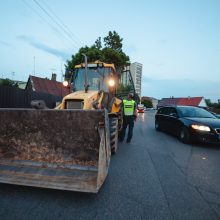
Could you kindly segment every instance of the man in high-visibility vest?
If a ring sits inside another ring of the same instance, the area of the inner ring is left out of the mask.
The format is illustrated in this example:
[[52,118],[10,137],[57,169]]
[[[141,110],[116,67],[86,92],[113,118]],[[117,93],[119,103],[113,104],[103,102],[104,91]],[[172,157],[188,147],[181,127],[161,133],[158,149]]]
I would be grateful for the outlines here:
[[122,142],[124,139],[127,127],[128,127],[127,143],[131,143],[130,142],[132,138],[133,133],[134,121],[136,120],[137,116],[136,107],[136,103],[133,99],[134,97],[132,93],[129,93],[128,95],[128,99],[123,100],[123,127],[119,141]]

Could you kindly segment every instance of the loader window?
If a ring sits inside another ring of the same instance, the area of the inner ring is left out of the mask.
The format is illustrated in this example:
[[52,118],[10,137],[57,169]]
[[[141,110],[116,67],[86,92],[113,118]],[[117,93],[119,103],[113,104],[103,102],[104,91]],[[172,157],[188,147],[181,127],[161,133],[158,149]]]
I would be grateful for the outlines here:
[[129,70],[124,70],[126,71],[121,72],[120,76],[119,83],[116,94],[117,94],[117,96],[123,99],[126,98],[128,93],[131,92],[135,93],[135,89],[132,76]]
[[[109,92],[108,84],[107,83],[110,76],[110,74],[112,71],[112,69],[110,68],[97,67],[93,68],[88,68],[88,78],[89,90],[102,90],[106,92]],[[77,69],[76,72],[74,80],[74,86],[76,90],[77,91],[84,90],[84,85],[85,81],[84,77],[85,72],[85,68],[79,68],[81,69]]]

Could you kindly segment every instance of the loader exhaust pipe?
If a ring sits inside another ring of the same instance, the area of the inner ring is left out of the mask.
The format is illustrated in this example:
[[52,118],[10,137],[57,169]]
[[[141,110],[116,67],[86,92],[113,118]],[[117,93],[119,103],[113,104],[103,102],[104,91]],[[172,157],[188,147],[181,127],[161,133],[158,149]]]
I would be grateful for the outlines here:
[[85,92],[86,94],[88,91],[89,86],[88,81],[88,65],[87,58],[86,54],[81,54],[84,56],[85,70],[84,78],[85,82],[84,84]]

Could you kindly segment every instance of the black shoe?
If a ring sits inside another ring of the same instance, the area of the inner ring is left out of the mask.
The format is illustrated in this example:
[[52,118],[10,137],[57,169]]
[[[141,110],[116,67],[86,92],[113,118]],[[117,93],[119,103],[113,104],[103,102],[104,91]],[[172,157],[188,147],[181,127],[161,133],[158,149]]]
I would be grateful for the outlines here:
[[119,142],[123,142],[123,139],[119,139]]
[[129,143],[132,141],[130,140],[125,141],[128,143]]

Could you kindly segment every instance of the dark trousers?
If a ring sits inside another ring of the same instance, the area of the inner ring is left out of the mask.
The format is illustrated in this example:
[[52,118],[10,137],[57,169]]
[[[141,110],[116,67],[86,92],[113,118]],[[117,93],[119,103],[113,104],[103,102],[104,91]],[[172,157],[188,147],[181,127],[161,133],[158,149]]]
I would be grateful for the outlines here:
[[120,141],[123,141],[125,137],[127,126],[128,128],[127,142],[130,142],[132,138],[133,134],[134,120],[134,116],[124,116],[123,121],[123,126],[121,134]]

